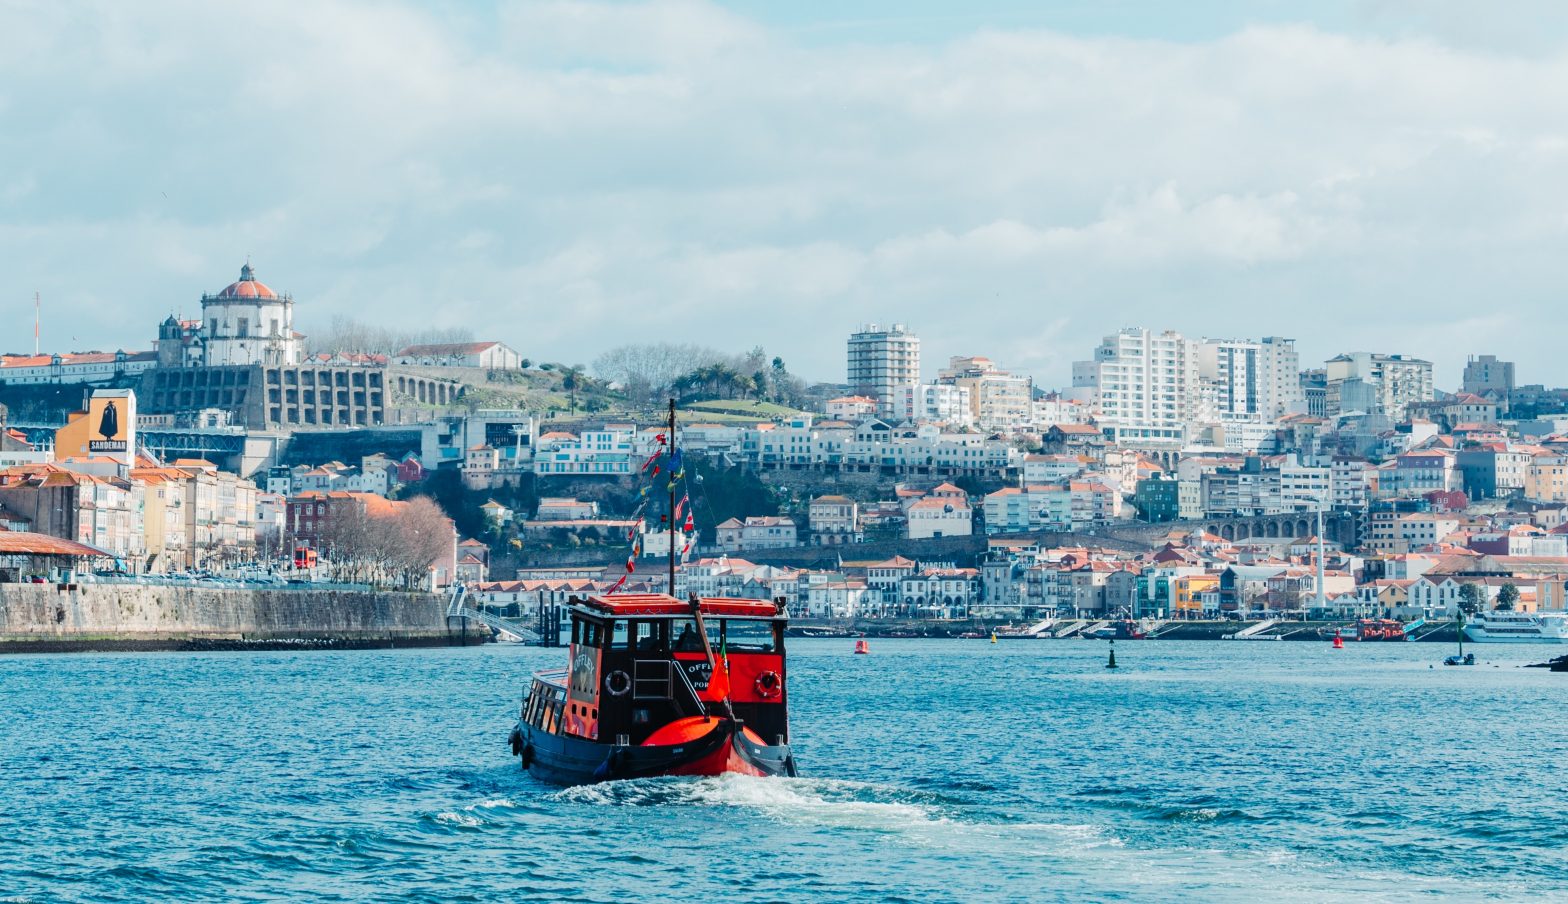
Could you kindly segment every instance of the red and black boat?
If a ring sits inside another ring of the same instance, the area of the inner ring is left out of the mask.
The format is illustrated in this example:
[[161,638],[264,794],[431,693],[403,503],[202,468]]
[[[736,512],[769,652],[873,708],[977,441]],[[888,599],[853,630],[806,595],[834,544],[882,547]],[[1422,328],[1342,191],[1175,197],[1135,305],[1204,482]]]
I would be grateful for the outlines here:
[[563,785],[667,775],[711,776],[729,772],[761,776],[793,776],[797,773],[790,746],[784,641],[786,617],[784,604],[752,599],[707,598],[684,601],[665,594],[612,594],[572,600],[569,668],[536,672],[510,740],[513,752],[534,777]]

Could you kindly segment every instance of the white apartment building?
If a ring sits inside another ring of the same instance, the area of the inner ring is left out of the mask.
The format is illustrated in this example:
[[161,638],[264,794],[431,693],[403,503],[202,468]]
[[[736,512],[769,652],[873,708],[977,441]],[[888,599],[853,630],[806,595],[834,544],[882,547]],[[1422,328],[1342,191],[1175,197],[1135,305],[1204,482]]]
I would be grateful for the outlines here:
[[892,418],[897,389],[919,383],[921,377],[920,340],[904,324],[895,323],[886,328],[872,322],[849,336],[847,362],[848,382],[851,394],[877,399],[880,416]]
[[1292,339],[1266,337],[1261,340],[1204,339],[1196,346],[1201,390],[1201,418],[1222,422],[1270,422],[1285,414],[1304,407],[1304,397],[1299,378],[1299,358]]
[[544,435],[534,459],[535,473],[540,476],[600,476],[613,477],[628,476],[641,467],[643,458],[651,453],[653,446],[632,428],[585,431],[578,437]]
[[956,428],[963,428],[975,424],[971,404],[971,392],[968,386],[936,383],[907,385],[899,388],[896,394],[894,417],[901,420],[944,424]]
[[1091,361],[1074,364],[1074,386],[1092,390],[1098,405],[1098,423],[1108,438],[1120,445],[1135,447],[1184,445],[1197,408],[1199,379],[1197,344],[1172,331],[1157,333],[1146,329],[1128,328],[1105,338]]
[[1088,464],[1078,456],[1063,454],[1048,455],[1042,454],[1031,454],[1024,457],[1021,470],[1021,480],[1024,485],[1039,485],[1065,482],[1087,470]]
[[1335,457],[1330,465],[1332,493],[1331,498],[1332,506],[1336,508],[1357,508],[1365,506],[1368,500],[1368,489],[1369,463],[1363,459],[1347,457]]
[[912,502],[906,509],[907,538],[912,539],[926,539],[940,537],[970,536],[972,532],[972,508],[966,499],[932,496]]

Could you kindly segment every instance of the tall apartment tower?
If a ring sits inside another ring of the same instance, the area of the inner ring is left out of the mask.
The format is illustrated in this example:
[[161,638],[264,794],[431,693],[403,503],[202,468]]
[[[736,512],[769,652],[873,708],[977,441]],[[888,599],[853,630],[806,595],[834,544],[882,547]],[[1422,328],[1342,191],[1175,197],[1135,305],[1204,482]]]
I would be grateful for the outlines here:
[[1201,414],[1220,422],[1271,422],[1285,414],[1305,410],[1305,400],[1299,380],[1299,357],[1291,338],[1265,337],[1260,340],[1203,339],[1197,348],[1199,372],[1203,394]]
[[1194,421],[1199,399],[1198,343],[1172,331],[1158,332],[1130,327],[1103,339],[1092,361],[1076,363],[1073,370],[1075,386],[1092,390],[1098,404],[1098,422],[1110,440],[1132,447],[1178,447],[1186,442],[1189,425]]
[[870,397],[877,401],[879,415],[885,417],[895,416],[903,387],[919,384],[921,378],[920,341],[904,324],[895,323],[885,329],[872,322],[849,336],[847,361],[848,379],[851,394]]
[[1479,395],[1505,396],[1515,388],[1515,366],[1513,362],[1500,361],[1493,355],[1483,355],[1469,358],[1463,373],[1462,391]]

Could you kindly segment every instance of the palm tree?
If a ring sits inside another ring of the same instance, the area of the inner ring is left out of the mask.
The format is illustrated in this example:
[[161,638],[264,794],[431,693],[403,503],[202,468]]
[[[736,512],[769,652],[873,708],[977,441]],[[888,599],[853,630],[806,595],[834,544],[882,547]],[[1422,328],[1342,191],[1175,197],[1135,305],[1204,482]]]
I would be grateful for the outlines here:
[[582,387],[583,379],[583,367],[575,365],[564,370],[562,374],[562,387],[569,395],[570,411],[575,412],[577,406],[576,399],[576,393]]

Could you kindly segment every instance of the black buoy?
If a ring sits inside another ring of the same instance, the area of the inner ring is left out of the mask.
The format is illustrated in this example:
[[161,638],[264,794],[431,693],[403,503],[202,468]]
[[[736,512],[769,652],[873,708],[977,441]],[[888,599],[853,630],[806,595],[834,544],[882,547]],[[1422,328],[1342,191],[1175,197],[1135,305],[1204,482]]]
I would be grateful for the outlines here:
[[1109,656],[1106,668],[1110,669],[1114,669],[1118,668],[1114,652],[1114,639],[1109,640],[1110,648]]

